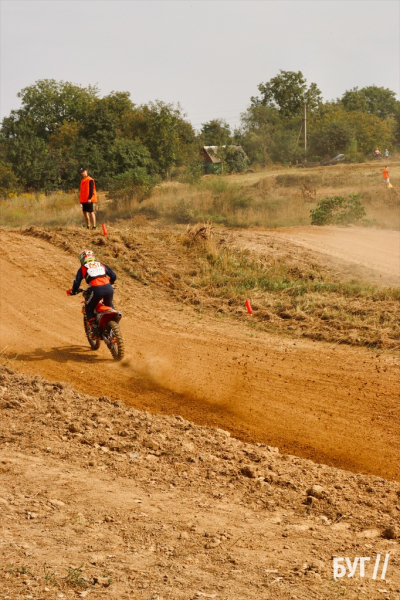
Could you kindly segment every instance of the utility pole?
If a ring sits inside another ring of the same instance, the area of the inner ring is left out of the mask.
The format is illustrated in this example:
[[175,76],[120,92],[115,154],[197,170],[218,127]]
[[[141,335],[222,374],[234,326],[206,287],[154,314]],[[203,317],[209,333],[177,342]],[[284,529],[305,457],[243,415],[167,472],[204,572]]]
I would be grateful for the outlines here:
[[304,153],[306,157],[307,149],[307,103],[305,99],[304,104]]

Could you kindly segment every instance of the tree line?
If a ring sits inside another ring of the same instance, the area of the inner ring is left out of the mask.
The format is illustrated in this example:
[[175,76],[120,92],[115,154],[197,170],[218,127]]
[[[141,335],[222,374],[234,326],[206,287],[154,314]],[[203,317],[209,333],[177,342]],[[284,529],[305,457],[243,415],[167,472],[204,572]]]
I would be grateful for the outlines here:
[[[200,131],[196,132],[180,107],[159,101],[135,106],[128,92],[113,92],[101,98],[97,86],[85,87],[62,81],[40,80],[18,92],[22,106],[3,119],[0,131],[0,196],[21,190],[40,191],[68,190],[79,187],[79,165],[87,166],[100,188],[128,189],[132,184],[145,195],[156,182],[178,173],[183,180],[193,181],[202,174],[201,146],[206,145],[220,146],[241,145],[251,163],[262,166],[272,162],[291,164],[304,159],[303,110],[306,102],[308,139],[307,160],[312,161],[343,152],[350,161],[360,161],[371,154],[376,146],[393,150],[400,146],[400,103],[391,89],[373,86],[346,91],[339,100],[324,102],[320,91],[315,83],[308,84],[301,72],[280,71],[276,77],[258,86],[259,96],[251,97],[249,107],[242,113],[240,126],[233,131],[223,119],[214,119],[203,124]],[[244,162],[226,154],[228,170],[241,170]]]

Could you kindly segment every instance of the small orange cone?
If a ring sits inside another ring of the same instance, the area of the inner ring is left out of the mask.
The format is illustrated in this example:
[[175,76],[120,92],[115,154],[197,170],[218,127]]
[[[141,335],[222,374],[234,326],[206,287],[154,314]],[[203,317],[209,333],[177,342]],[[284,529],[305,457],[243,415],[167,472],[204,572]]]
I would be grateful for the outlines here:
[[250,302],[249,300],[246,300],[245,303],[247,310],[247,311],[251,316],[253,313]]
[[107,231],[106,226],[103,222],[102,226],[102,230],[104,235],[107,235]]

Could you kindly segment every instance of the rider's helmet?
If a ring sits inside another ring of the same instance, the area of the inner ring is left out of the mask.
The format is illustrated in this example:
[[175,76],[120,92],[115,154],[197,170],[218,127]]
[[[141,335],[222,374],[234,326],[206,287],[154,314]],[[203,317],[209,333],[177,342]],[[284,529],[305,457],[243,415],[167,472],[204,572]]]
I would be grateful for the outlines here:
[[78,257],[80,262],[82,266],[89,262],[92,262],[96,260],[95,256],[92,250],[83,250],[79,255]]

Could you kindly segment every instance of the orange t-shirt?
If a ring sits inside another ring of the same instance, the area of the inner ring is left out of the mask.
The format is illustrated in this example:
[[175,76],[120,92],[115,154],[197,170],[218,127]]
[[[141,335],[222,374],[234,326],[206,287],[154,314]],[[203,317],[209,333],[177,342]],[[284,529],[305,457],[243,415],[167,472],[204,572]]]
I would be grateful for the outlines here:
[[382,173],[383,175],[383,179],[389,179],[389,171],[386,167],[386,169],[384,169]]

